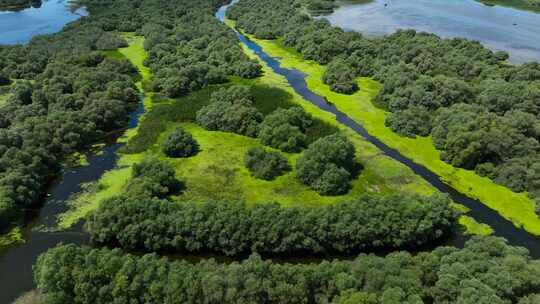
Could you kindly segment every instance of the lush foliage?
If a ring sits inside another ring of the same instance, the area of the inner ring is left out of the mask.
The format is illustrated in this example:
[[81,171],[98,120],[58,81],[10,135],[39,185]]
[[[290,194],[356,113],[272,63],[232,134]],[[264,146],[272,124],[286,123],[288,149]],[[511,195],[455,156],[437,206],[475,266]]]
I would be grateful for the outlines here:
[[323,75],[323,82],[329,85],[332,90],[340,93],[351,94],[358,90],[358,85],[356,79],[356,75],[357,73],[352,64],[341,58],[337,58],[329,63]]
[[199,146],[197,142],[192,135],[180,127],[177,127],[165,140],[162,144],[162,150],[167,156],[175,158],[180,157],[188,157],[194,155],[198,152]]
[[197,112],[197,122],[203,127],[209,130],[218,130],[232,132],[253,137],[257,136],[259,129],[259,125],[263,118],[262,114],[253,106],[253,98],[248,87],[240,86],[234,86],[227,89],[223,89],[213,94],[211,98],[211,103]]
[[524,304],[537,303],[540,286],[540,267],[537,260],[531,260],[523,248],[508,246],[502,239],[489,237],[468,241],[464,249],[441,247],[433,251],[412,255],[406,252],[396,252],[383,257],[372,255],[361,255],[351,261],[338,261],[304,264],[275,263],[253,255],[244,261],[227,264],[219,264],[212,260],[204,260],[196,264],[183,261],[172,262],[154,255],[137,256],[124,254],[119,250],[82,248],[71,245],[60,246],[50,250],[39,258],[35,268],[35,281],[50,304],[129,303],[137,302],[158,303],[298,303],[410,304],[431,303],[437,304],[456,303]]
[[306,253],[351,253],[366,250],[411,247],[424,245],[447,236],[456,220],[456,213],[450,205],[448,197],[436,195],[429,197],[406,194],[383,197],[363,197],[354,201],[319,207],[304,207],[288,208],[275,204],[257,204],[248,208],[244,204],[216,202],[206,203],[176,203],[143,196],[119,196],[102,203],[99,209],[90,216],[87,222],[87,229],[95,242],[103,244],[118,244],[124,248],[132,250],[186,252],[216,252],[232,255],[248,252],[279,254]]
[[308,128],[312,125],[312,117],[300,107],[292,107],[287,109],[280,108],[275,111],[266,117],[261,125],[260,130],[259,137],[262,143],[264,144],[286,152],[298,152],[305,147],[307,139],[306,132]]
[[355,162],[355,149],[353,145],[345,136],[338,134],[335,134],[322,138],[313,143],[305,150],[303,154],[298,160],[296,164],[297,175],[301,182],[309,186],[321,194],[330,195],[340,194],[346,192],[349,187],[349,181],[357,165]]
[[260,147],[256,147],[249,150],[248,151],[245,156],[245,165],[250,171],[253,176],[257,178],[267,180],[271,180],[283,174],[291,169],[287,159],[282,155],[280,153],[267,151]]
[[132,178],[127,186],[126,191],[128,195],[135,197],[153,197],[164,198],[182,189],[182,184],[175,178],[175,171],[173,167],[165,161],[161,161],[155,158],[147,158],[140,162],[133,165],[132,170]]
[[527,191],[534,196],[540,193],[540,176],[536,167],[540,160],[539,128],[540,100],[540,64],[535,62],[519,65],[510,65],[505,62],[509,54],[489,50],[477,42],[459,38],[443,39],[433,34],[418,33],[413,30],[401,30],[385,37],[367,38],[357,33],[349,32],[333,27],[324,19],[314,20],[303,13],[293,0],[258,1],[253,0],[242,0],[230,9],[228,17],[237,21],[237,26],[248,33],[260,37],[259,33],[272,29],[273,37],[282,37],[284,45],[297,50],[306,58],[328,66],[323,79],[335,91],[348,93],[354,90],[352,86],[355,76],[370,76],[383,83],[383,87],[376,99],[376,103],[392,112],[387,119],[386,125],[400,134],[414,137],[432,135],[436,147],[442,151],[442,159],[454,165],[474,170],[516,191]]
[[[0,109],[0,230],[19,217],[21,209],[30,207],[40,196],[42,188],[48,180],[59,168],[59,161],[66,155],[82,148],[102,138],[107,132],[121,128],[126,124],[128,111],[139,99],[134,83],[137,71],[127,60],[105,58],[98,52],[87,52],[82,54],[69,43],[64,45],[62,51],[64,56],[55,57],[54,50],[64,44],[66,33],[33,40],[28,46],[0,47],[0,71],[13,78],[28,77],[33,81],[19,80],[10,87],[11,94],[7,101]],[[77,40],[80,48],[97,48],[93,39],[107,34],[101,30],[96,29],[91,35]],[[70,30],[75,35],[86,33],[86,26]]]

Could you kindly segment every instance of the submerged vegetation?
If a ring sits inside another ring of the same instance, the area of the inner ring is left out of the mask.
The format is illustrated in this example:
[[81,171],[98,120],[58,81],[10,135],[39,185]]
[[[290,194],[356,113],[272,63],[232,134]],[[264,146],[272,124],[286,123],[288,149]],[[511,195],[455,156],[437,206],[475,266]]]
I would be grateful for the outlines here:
[[[38,290],[19,300],[49,303],[371,303],[375,304],[414,303],[527,303],[538,300],[540,269],[523,248],[508,246],[504,240],[491,237],[474,238],[462,249],[441,247],[429,252],[395,252],[382,256],[362,254],[353,260],[302,264],[273,263],[258,256],[357,254],[361,252],[432,248],[454,234],[460,214],[447,196],[441,195],[402,164],[385,155],[365,139],[298,95],[283,78],[239,45],[234,31],[214,18],[215,10],[226,0],[120,0],[116,1],[84,0],[91,15],[69,25],[59,34],[34,38],[28,45],[0,46],[0,75],[6,75],[10,93],[0,112],[0,229],[6,229],[22,218],[22,211],[37,201],[48,181],[60,170],[62,161],[127,125],[128,114],[142,98],[146,110],[139,124],[122,136],[118,165],[74,200],[73,209],[61,217],[62,227],[69,227],[82,218],[95,247],[120,247],[113,249],[61,245],[42,255],[33,269]],[[242,0],[229,11],[239,27],[258,38],[277,39],[281,51],[315,61],[317,85],[340,98],[362,98],[367,102],[379,92],[376,102],[392,111],[386,123],[406,136],[431,135],[447,161],[463,167],[468,164],[501,183],[517,182],[512,170],[503,175],[510,181],[500,181],[500,170],[515,157],[534,163],[536,71],[537,65],[510,67],[503,63],[506,54],[493,53],[472,42],[458,39],[443,40],[430,35],[402,32],[378,40],[333,28],[302,13],[329,10],[333,1]],[[509,142],[498,149],[513,146],[490,167],[477,151],[450,145],[463,136],[463,126],[480,142],[473,123],[503,128],[524,142]],[[158,254],[188,254],[214,253],[235,257],[251,254],[248,259],[228,264],[205,260],[197,264],[160,258]],[[463,216],[459,220],[473,234],[491,234],[491,228]],[[517,106],[512,98],[491,102],[508,90],[531,97]],[[527,170],[524,188],[536,187],[535,166],[518,162]],[[376,81],[358,76],[370,76],[382,82],[382,90]]]
[[[440,73],[453,73],[451,66],[455,65],[454,71],[462,72],[461,63],[475,64],[485,70],[477,78],[487,77],[489,71],[497,72],[496,76],[519,70],[533,78],[536,62],[520,66],[511,66],[499,61],[506,56],[501,53],[494,53],[475,42],[457,38],[443,39],[431,34],[400,31],[384,38],[366,38],[357,33],[344,31],[333,27],[325,20],[312,20],[288,4],[289,0],[256,3],[242,1],[229,10],[228,16],[236,20],[230,23],[252,34],[250,38],[256,40],[270,55],[282,58],[281,62],[284,67],[293,67],[309,75],[306,79],[309,87],[315,92],[325,96],[341,110],[362,123],[370,133],[414,160],[426,166],[441,176],[462,192],[477,197],[515,223],[536,234],[540,234],[540,221],[535,213],[534,203],[526,196],[536,197],[534,193],[513,193],[486,180],[479,165],[476,174],[467,170],[459,170],[440,161],[441,152],[434,149],[431,136],[413,139],[397,136],[385,127],[385,117],[387,125],[399,127],[403,133],[414,133],[429,134],[439,111],[428,112],[424,105],[407,107],[396,115],[396,111],[389,115],[383,110],[374,108],[371,100],[377,95],[374,102],[385,105],[382,98],[388,95],[384,88],[387,84],[408,87],[395,92],[405,92],[411,88],[408,73],[421,75],[420,80],[433,79],[431,87],[445,89],[437,93],[433,92],[425,96],[435,96],[441,105],[454,96],[475,96],[469,80],[464,80],[457,75],[442,77]],[[350,97],[330,91],[331,87],[325,86],[322,81],[326,66],[322,65],[345,57],[357,71],[358,75],[372,75],[385,83],[379,91],[379,84],[368,77],[356,77],[361,90]],[[510,186],[519,192],[524,188],[515,188],[514,184],[523,185],[528,179],[522,175],[516,175],[514,169],[533,178],[534,174],[532,163],[514,162],[513,169],[498,178],[490,176],[496,182]],[[423,75],[414,59],[423,58],[422,48],[428,50],[433,58],[445,58],[427,71],[428,75]],[[521,159],[533,161],[536,154],[534,144],[537,140],[533,138],[524,139],[524,144],[515,145],[512,149],[506,149],[505,153],[523,147]],[[273,27],[277,40],[261,40],[251,29],[258,27]],[[269,13],[265,18],[266,22],[255,26],[261,10]],[[476,136],[487,144],[496,137]],[[518,85],[523,82],[508,79],[509,85]],[[538,81],[529,80],[529,84],[533,90]],[[535,121],[526,119],[525,123],[532,127]],[[472,150],[463,148],[460,153],[467,154]],[[505,130],[513,132],[514,128],[504,125]],[[406,67],[404,74],[397,71],[401,67]],[[529,100],[534,103],[536,99],[534,93]],[[524,117],[533,118],[530,114],[523,113]],[[525,127],[522,134],[529,134]],[[531,166],[526,170],[520,165]],[[506,137],[502,141],[514,140]],[[493,166],[499,170],[504,167]],[[400,100],[392,97],[393,102]],[[457,142],[472,142],[466,140]],[[459,128],[456,124],[451,127]]]

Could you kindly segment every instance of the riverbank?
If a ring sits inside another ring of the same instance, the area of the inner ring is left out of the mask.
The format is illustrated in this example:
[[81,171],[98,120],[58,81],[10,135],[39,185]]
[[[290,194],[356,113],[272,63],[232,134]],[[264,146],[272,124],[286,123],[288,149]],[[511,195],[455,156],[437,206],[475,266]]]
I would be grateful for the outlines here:
[[[58,220],[58,227],[62,229],[66,229],[73,226],[91,210],[95,209],[103,199],[105,199],[121,192],[122,189],[129,179],[131,171],[131,165],[137,161],[137,159],[128,155],[123,155],[118,159],[116,168],[112,170],[105,172],[99,180],[86,185],[84,191],[71,198],[69,202],[70,206],[68,211],[59,215]],[[118,140],[119,143],[127,143],[132,137],[136,135],[144,118],[146,113],[151,109],[153,104],[152,93],[145,93],[143,83],[151,78],[151,70],[143,64],[147,54],[144,45],[144,37],[136,35],[132,33],[120,33],[128,41],[128,47],[118,49],[111,51],[106,51],[104,55],[114,58],[124,58],[130,60],[137,68],[141,78],[136,84],[142,97],[145,113],[141,114],[137,124],[130,126]]]
[[[121,140],[128,142],[145,129],[147,124],[155,129],[160,129],[155,140],[143,152],[132,154],[122,154],[118,162],[118,168],[108,172],[85,192],[73,200],[71,209],[60,217],[60,227],[65,229],[73,225],[97,207],[103,200],[121,192],[130,177],[132,165],[146,157],[152,156],[167,160],[176,167],[177,177],[186,184],[186,190],[174,199],[180,200],[203,201],[219,199],[243,200],[249,203],[262,202],[278,202],[287,206],[328,204],[357,197],[363,194],[384,194],[404,191],[431,194],[436,190],[405,166],[384,155],[374,146],[348,128],[338,123],[333,115],[318,108],[298,95],[283,77],[273,72],[271,68],[263,64],[264,75],[254,80],[231,78],[231,82],[225,86],[237,83],[254,87],[256,100],[255,104],[264,112],[272,111],[264,107],[292,104],[301,106],[316,119],[341,130],[352,140],[358,152],[357,159],[363,166],[361,173],[351,184],[351,190],[344,196],[321,196],[298,181],[294,170],[272,181],[266,181],[253,178],[245,167],[243,159],[246,151],[251,147],[262,146],[258,139],[225,132],[208,131],[192,123],[168,121],[167,117],[155,117],[151,110],[144,114],[138,127],[129,131]],[[179,125],[189,131],[200,144],[201,152],[191,158],[183,159],[166,159],[159,149],[162,140]],[[145,93],[145,107],[151,108],[153,103],[157,113],[166,113],[183,110],[174,105],[205,102],[199,100],[208,98],[212,91],[217,90],[220,85],[192,93],[182,98],[160,100],[154,104],[151,93]],[[142,37],[137,37],[139,43],[130,43],[129,48],[120,49],[119,53],[131,60],[142,70],[141,66],[145,53],[142,44]],[[292,165],[300,154],[285,154]],[[149,79],[152,74],[147,70],[142,76],[142,81]],[[252,58],[257,57],[244,46],[245,53]],[[160,121],[164,125],[155,127],[154,121]],[[269,100],[266,96],[273,96],[278,100]],[[165,110],[159,108],[170,107]]]
[[538,0],[475,0],[477,1],[487,5],[493,6],[496,5],[508,7],[540,13],[540,1]]
[[[369,133],[376,137],[389,146],[399,151],[407,157],[418,163],[423,165],[440,176],[451,186],[461,192],[482,201],[489,207],[497,211],[505,218],[511,221],[518,227],[522,227],[529,232],[536,235],[540,235],[540,220],[534,211],[534,202],[524,193],[515,193],[505,187],[496,184],[487,178],[481,177],[472,171],[456,168],[440,160],[440,153],[433,145],[429,137],[418,137],[414,139],[402,137],[388,129],[384,124],[385,119],[388,113],[376,107],[372,102],[372,98],[377,94],[380,84],[368,78],[358,78],[358,83],[361,90],[353,95],[346,95],[332,92],[328,86],[322,83],[322,77],[325,67],[313,61],[304,60],[302,56],[294,50],[283,45],[280,40],[262,40],[248,35],[250,39],[254,41],[262,47],[266,53],[273,57],[279,57],[282,67],[294,68],[306,74],[306,81],[309,88],[318,94],[324,96],[338,108],[363,125]],[[234,21],[227,20],[228,24],[234,28]]]

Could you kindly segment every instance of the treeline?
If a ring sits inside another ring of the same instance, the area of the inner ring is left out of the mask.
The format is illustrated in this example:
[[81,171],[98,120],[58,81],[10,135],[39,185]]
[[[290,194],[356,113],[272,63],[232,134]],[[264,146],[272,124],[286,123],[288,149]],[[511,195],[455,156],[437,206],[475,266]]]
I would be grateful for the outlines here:
[[[10,97],[0,109],[0,230],[5,228],[22,217],[22,210],[30,207],[40,198],[43,188],[49,180],[60,169],[60,163],[65,156],[103,138],[107,132],[121,128],[127,123],[128,112],[139,99],[138,93],[134,84],[137,74],[136,68],[129,61],[106,58],[97,50],[112,48],[127,44],[122,38],[109,40],[110,34],[90,26],[86,27],[84,21],[59,34],[37,38],[25,46],[12,46],[0,47],[0,73],[12,79],[19,79],[10,86]],[[105,40],[110,42],[97,47]]]
[[297,49],[305,58],[329,65],[322,80],[337,92],[350,93],[355,91],[355,77],[362,76],[372,77],[384,84],[375,102],[393,113],[387,118],[386,125],[403,136],[432,135],[435,146],[442,151],[442,159],[455,166],[475,170],[478,174],[492,178],[495,182],[505,185],[515,191],[527,191],[536,198],[540,193],[540,119],[540,64],[535,62],[519,65],[507,65],[508,54],[489,50],[477,42],[460,38],[442,39],[434,34],[418,33],[413,30],[401,30],[391,35],[379,38],[367,38],[356,32],[347,32],[332,26],[324,19],[314,20],[302,13],[303,2],[291,0],[259,1],[253,0],[241,0],[228,11],[228,17],[236,21],[240,29],[259,38],[270,39],[282,38],[283,45]]
[[196,264],[183,261],[171,262],[154,254],[141,256],[124,254],[119,250],[82,248],[71,245],[59,246],[40,256],[35,267],[35,280],[48,304],[133,303],[277,303],[396,304],[447,303],[532,304],[540,301],[540,268],[537,260],[531,260],[526,249],[508,246],[502,239],[490,237],[468,241],[465,248],[441,247],[431,252],[423,252],[415,255],[405,252],[396,252],[383,257],[362,254],[352,261],[335,261],[309,264],[276,263],[253,255],[244,261],[227,264],[219,264],[212,260],[204,260]]
[[242,203],[226,202],[193,203],[187,202],[180,203],[143,196],[125,195],[107,200],[87,219],[86,227],[94,242],[102,244],[116,244],[128,250],[155,251],[185,253],[190,252],[215,252],[228,255],[236,255],[249,252],[273,254],[324,253],[352,253],[367,250],[404,248],[425,245],[448,236],[456,221],[456,213],[449,204],[450,200],[446,196],[436,195],[425,197],[417,195],[400,194],[382,197],[364,197],[348,202],[319,207],[283,207],[278,204],[256,204],[249,207]]
[[144,85],[172,96],[183,94],[210,84],[227,81],[227,75],[254,77],[260,73],[260,66],[249,60],[238,45],[234,32],[213,17],[214,10],[225,1],[184,1],[180,3],[165,1],[100,1],[89,0],[80,2],[88,8],[90,15],[69,24],[59,33],[34,37],[27,45],[0,46],[0,78],[7,84],[14,82],[10,89],[12,96],[0,110],[0,230],[21,217],[23,211],[38,200],[46,183],[57,172],[64,156],[103,138],[105,133],[125,126],[130,108],[140,99],[134,83],[139,76],[135,67],[126,60],[106,58],[101,52],[128,45],[115,31],[128,31],[146,35],[145,46],[150,56],[145,62],[156,73],[152,82]]

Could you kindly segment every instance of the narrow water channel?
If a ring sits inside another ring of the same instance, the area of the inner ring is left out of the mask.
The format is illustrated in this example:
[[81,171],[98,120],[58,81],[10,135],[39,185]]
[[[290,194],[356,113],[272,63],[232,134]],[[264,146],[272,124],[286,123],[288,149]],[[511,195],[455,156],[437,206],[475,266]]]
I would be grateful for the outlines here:
[[[446,193],[457,203],[464,205],[470,209],[467,214],[480,222],[487,224],[493,228],[495,235],[506,238],[510,244],[527,248],[530,252],[532,257],[536,258],[540,258],[540,239],[524,230],[515,226],[511,221],[507,220],[494,210],[488,207],[480,201],[472,198],[458,191],[446,183],[436,174],[424,166],[419,164],[404,156],[398,151],[388,146],[377,138],[369,134],[362,125],[351,118],[346,113],[339,111],[333,104],[326,102],[325,97],[316,94],[308,88],[305,78],[307,75],[295,69],[290,69],[281,67],[279,58],[274,58],[265,53],[260,45],[237,32],[240,41],[250,49],[275,72],[285,77],[289,83],[298,94],[321,109],[334,114],[336,116],[336,120],[352,129],[378,148],[384,153],[395,160],[407,166],[441,192]],[[226,9],[237,1],[235,0],[230,4],[220,8],[216,14],[217,18],[224,22]]]
[[[123,144],[112,142],[98,153],[88,155],[88,165],[77,167],[66,167],[61,171],[58,180],[50,186],[47,197],[42,208],[33,215],[31,223],[26,229],[24,244],[8,248],[0,253],[0,304],[8,304],[23,293],[34,288],[32,273],[32,266],[35,262],[38,255],[59,243],[88,244],[88,237],[79,226],[69,231],[54,232],[47,229],[55,227],[56,217],[68,208],[66,203],[69,198],[82,190],[82,184],[98,180],[107,171],[116,167],[118,156],[117,151]],[[523,246],[529,249],[533,257],[540,258],[540,244],[539,240],[522,229],[518,229],[510,222],[501,217],[498,213],[479,202],[460,193],[442,181],[437,175],[426,168],[413,162],[368,133],[361,125],[325,101],[324,97],[313,93],[307,86],[305,79],[306,75],[297,70],[282,68],[278,59],[271,57],[265,53],[259,45],[239,34],[240,41],[251,49],[277,73],[286,77],[289,82],[296,92],[325,111],[335,114],[338,121],[350,127],[368,140],[389,156],[406,165],[442,192],[447,193],[457,202],[467,206],[471,209],[469,214],[476,219],[489,225],[495,230],[495,234],[507,238],[511,244]],[[144,108],[141,102],[138,109],[132,113],[129,127],[133,129],[137,125]],[[216,15],[219,19],[223,21],[228,4],[220,8]]]
[[[99,152],[91,153],[87,156],[88,164],[83,166],[69,167],[64,167],[59,174],[59,178],[49,187],[46,198],[42,207],[29,216],[29,223],[25,229],[25,243],[9,247],[0,252],[0,304],[9,304],[21,294],[34,288],[32,267],[40,254],[60,243],[88,244],[90,239],[79,224],[70,230],[56,232],[52,230],[56,225],[57,216],[68,210],[67,202],[71,196],[82,191],[82,184],[96,181],[107,171],[115,168],[119,157],[117,151],[123,144],[113,140]],[[129,129],[137,126],[139,119],[144,110],[142,101],[137,109],[130,114]]]

